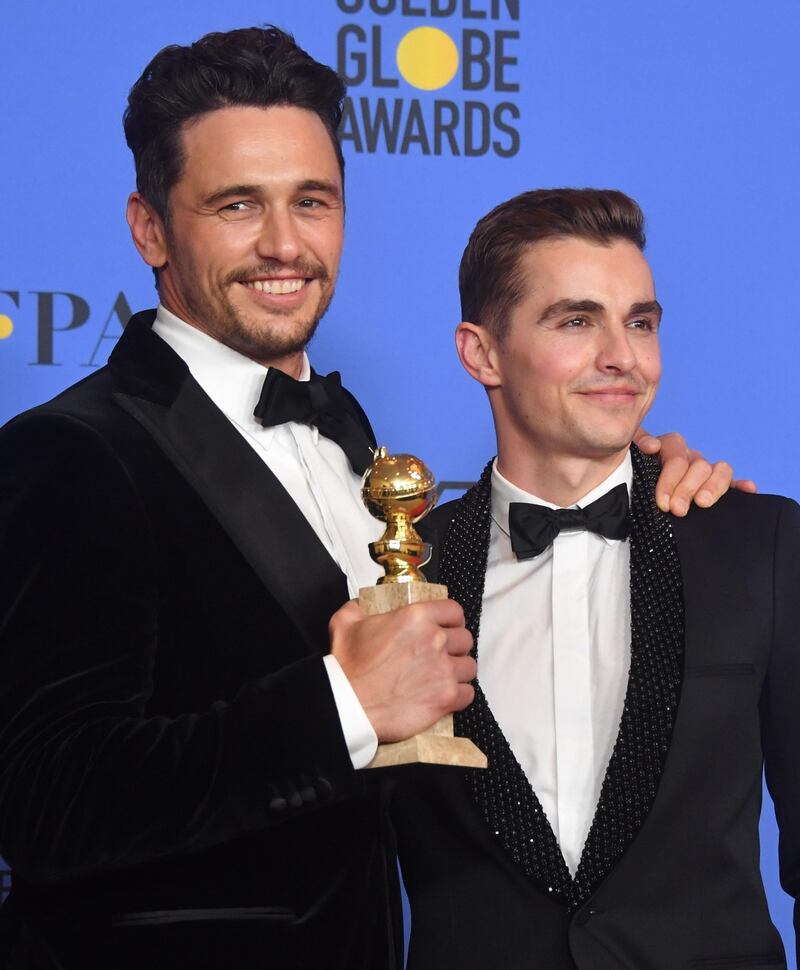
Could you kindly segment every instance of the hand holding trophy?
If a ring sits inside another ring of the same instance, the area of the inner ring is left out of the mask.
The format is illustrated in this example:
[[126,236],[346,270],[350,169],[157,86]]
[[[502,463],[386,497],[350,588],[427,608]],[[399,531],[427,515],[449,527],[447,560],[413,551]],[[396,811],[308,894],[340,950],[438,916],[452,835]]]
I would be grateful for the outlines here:
[[[386,613],[408,604],[447,599],[447,588],[439,584],[428,583],[420,570],[430,558],[431,548],[414,529],[414,524],[433,508],[437,497],[435,480],[427,467],[416,457],[404,454],[389,456],[385,448],[380,448],[362,481],[362,498],[371,514],[386,523],[386,530],[380,539],[370,544],[370,555],[386,570],[377,585],[360,589],[359,604],[368,615]],[[420,763],[486,767],[487,759],[471,740],[453,736],[453,714],[448,714],[427,730],[403,741],[379,745],[378,752],[369,767]]]

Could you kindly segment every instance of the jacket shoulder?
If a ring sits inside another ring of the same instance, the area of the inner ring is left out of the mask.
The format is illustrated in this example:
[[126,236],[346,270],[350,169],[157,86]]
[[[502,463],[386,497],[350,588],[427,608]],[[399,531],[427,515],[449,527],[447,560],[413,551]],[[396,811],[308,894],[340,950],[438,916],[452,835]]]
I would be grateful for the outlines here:
[[674,520],[689,530],[701,530],[705,528],[733,528],[749,525],[764,527],[773,526],[779,519],[797,523],[800,513],[800,506],[794,499],[774,494],[752,494],[731,488],[716,504],[705,510],[692,506],[686,518],[682,520]]
[[694,559],[705,562],[710,557],[737,564],[771,561],[779,549],[795,549],[800,556],[800,507],[795,500],[782,496],[767,494],[750,494],[731,489],[712,507],[705,509],[693,507],[685,518],[671,518],[671,524],[683,563]]
[[40,469],[72,454],[107,450],[118,435],[118,425],[130,423],[122,410],[115,405],[112,398],[114,388],[113,379],[107,369],[103,368],[64,391],[50,401],[23,412],[10,420],[0,431],[0,460],[6,469],[20,469],[28,465]]

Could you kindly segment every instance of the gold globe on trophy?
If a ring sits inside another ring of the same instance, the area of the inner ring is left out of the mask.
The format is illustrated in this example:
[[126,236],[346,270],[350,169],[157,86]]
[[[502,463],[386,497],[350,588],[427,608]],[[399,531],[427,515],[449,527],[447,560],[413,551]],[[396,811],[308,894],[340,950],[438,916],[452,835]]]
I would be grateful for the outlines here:
[[[384,534],[369,546],[371,557],[385,569],[376,586],[359,590],[359,604],[368,615],[385,613],[412,603],[447,599],[447,586],[427,582],[421,570],[431,557],[431,546],[419,536],[413,525],[432,509],[437,499],[436,481],[422,460],[407,454],[389,455],[385,447],[376,450],[374,461],[364,474],[361,492],[364,503],[374,517],[386,523]],[[428,730],[404,741],[379,745],[377,753],[369,768],[415,763],[442,764],[485,768],[488,760],[470,739],[453,736],[453,717],[449,713]]]
[[[420,568],[430,559],[431,547],[421,539],[413,525],[434,507],[437,497],[436,482],[431,472],[419,458],[405,454],[389,456],[385,447],[377,449],[375,459],[362,478],[362,498],[370,514],[386,523],[386,530],[379,540],[370,544],[370,556],[385,569],[385,575],[379,579],[378,584],[406,584],[427,582]],[[404,602],[411,602],[410,590],[399,590],[397,596],[383,594],[384,601],[392,600],[397,606]],[[446,598],[446,589],[444,595],[434,594],[426,598]]]

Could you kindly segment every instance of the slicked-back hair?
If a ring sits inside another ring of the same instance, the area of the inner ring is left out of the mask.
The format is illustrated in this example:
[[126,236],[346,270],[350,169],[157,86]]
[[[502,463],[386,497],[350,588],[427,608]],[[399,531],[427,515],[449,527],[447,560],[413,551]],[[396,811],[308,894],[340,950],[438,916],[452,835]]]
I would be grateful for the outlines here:
[[211,111],[230,106],[294,106],[315,112],[328,131],[343,177],[344,161],[337,134],[340,125],[345,86],[334,70],[314,60],[296,44],[292,36],[274,27],[253,27],[208,34],[189,46],[168,45],[154,57],[130,91],[123,121],[127,143],[135,158],[137,189],[168,225],[169,217],[169,192],[181,177],[185,159],[181,135],[182,125]]
[[645,247],[644,219],[642,211],[634,200],[618,190],[561,188],[528,191],[500,204],[479,221],[471,235],[460,264],[459,279],[462,319],[486,327],[501,341],[507,332],[511,312],[527,291],[528,275],[521,271],[521,259],[532,244],[550,239],[576,237],[603,244],[619,239],[629,240],[641,250]]

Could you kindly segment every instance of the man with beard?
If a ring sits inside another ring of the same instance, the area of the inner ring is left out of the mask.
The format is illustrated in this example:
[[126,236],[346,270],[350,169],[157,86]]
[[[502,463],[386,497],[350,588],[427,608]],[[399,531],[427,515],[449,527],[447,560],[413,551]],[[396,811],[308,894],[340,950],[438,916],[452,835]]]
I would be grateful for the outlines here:
[[[189,48],[168,47],[153,60],[131,91],[124,125],[138,173],[127,214],[135,246],[157,277],[160,307],[132,318],[105,368],[5,428],[0,443],[3,548],[0,662],[0,851],[13,868],[13,889],[2,914],[13,967],[91,968],[192,967],[393,968],[400,962],[397,877],[379,786],[363,772],[379,742],[404,739],[472,701],[475,667],[460,607],[452,601],[411,606],[388,617],[365,617],[349,599],[379,575],[366,549],[380,530],[359,502],[359,476],[371,458],[374,437],[361,409],[335,376],[312,373],[304,349],[332,296],[343,238],[343,162],[336,136],[344,90],[339,79],[277,30],[254,28],[207,36]],[[708,473],[702,464],[689,472],[689,494]],[[712,493],[728,486],[724,467],[709,481]]]
[[787,966],[779,934],[771,922],[759,870],[759,824],[763,764],[781,825],[781,871],[785,891],[798,895],[799,736],[800,510],[788,499],[728,492],[715,507],[678,519],[660,510],[655,499],[658,464],[630,444],[655,395],[660,377],[659,329],[662,313],[644,250],[643,216],[635,202],[618,191],[558,189],[527,192],[498,206],[478,223],[463,255],[460,278],[463,319],[456,333],[461,364],[486,389],[497,434],[497,455],[464,498],[434,511],[424,524],[440,558],[430,571],[463,606],[479,666],[475,702],[455,716],[456,733],[472,738],[489,758],[486,772],[407,772],[392,800],[402,866],[412,908],[411,969],[673,970],[678,967],[762,970]]

